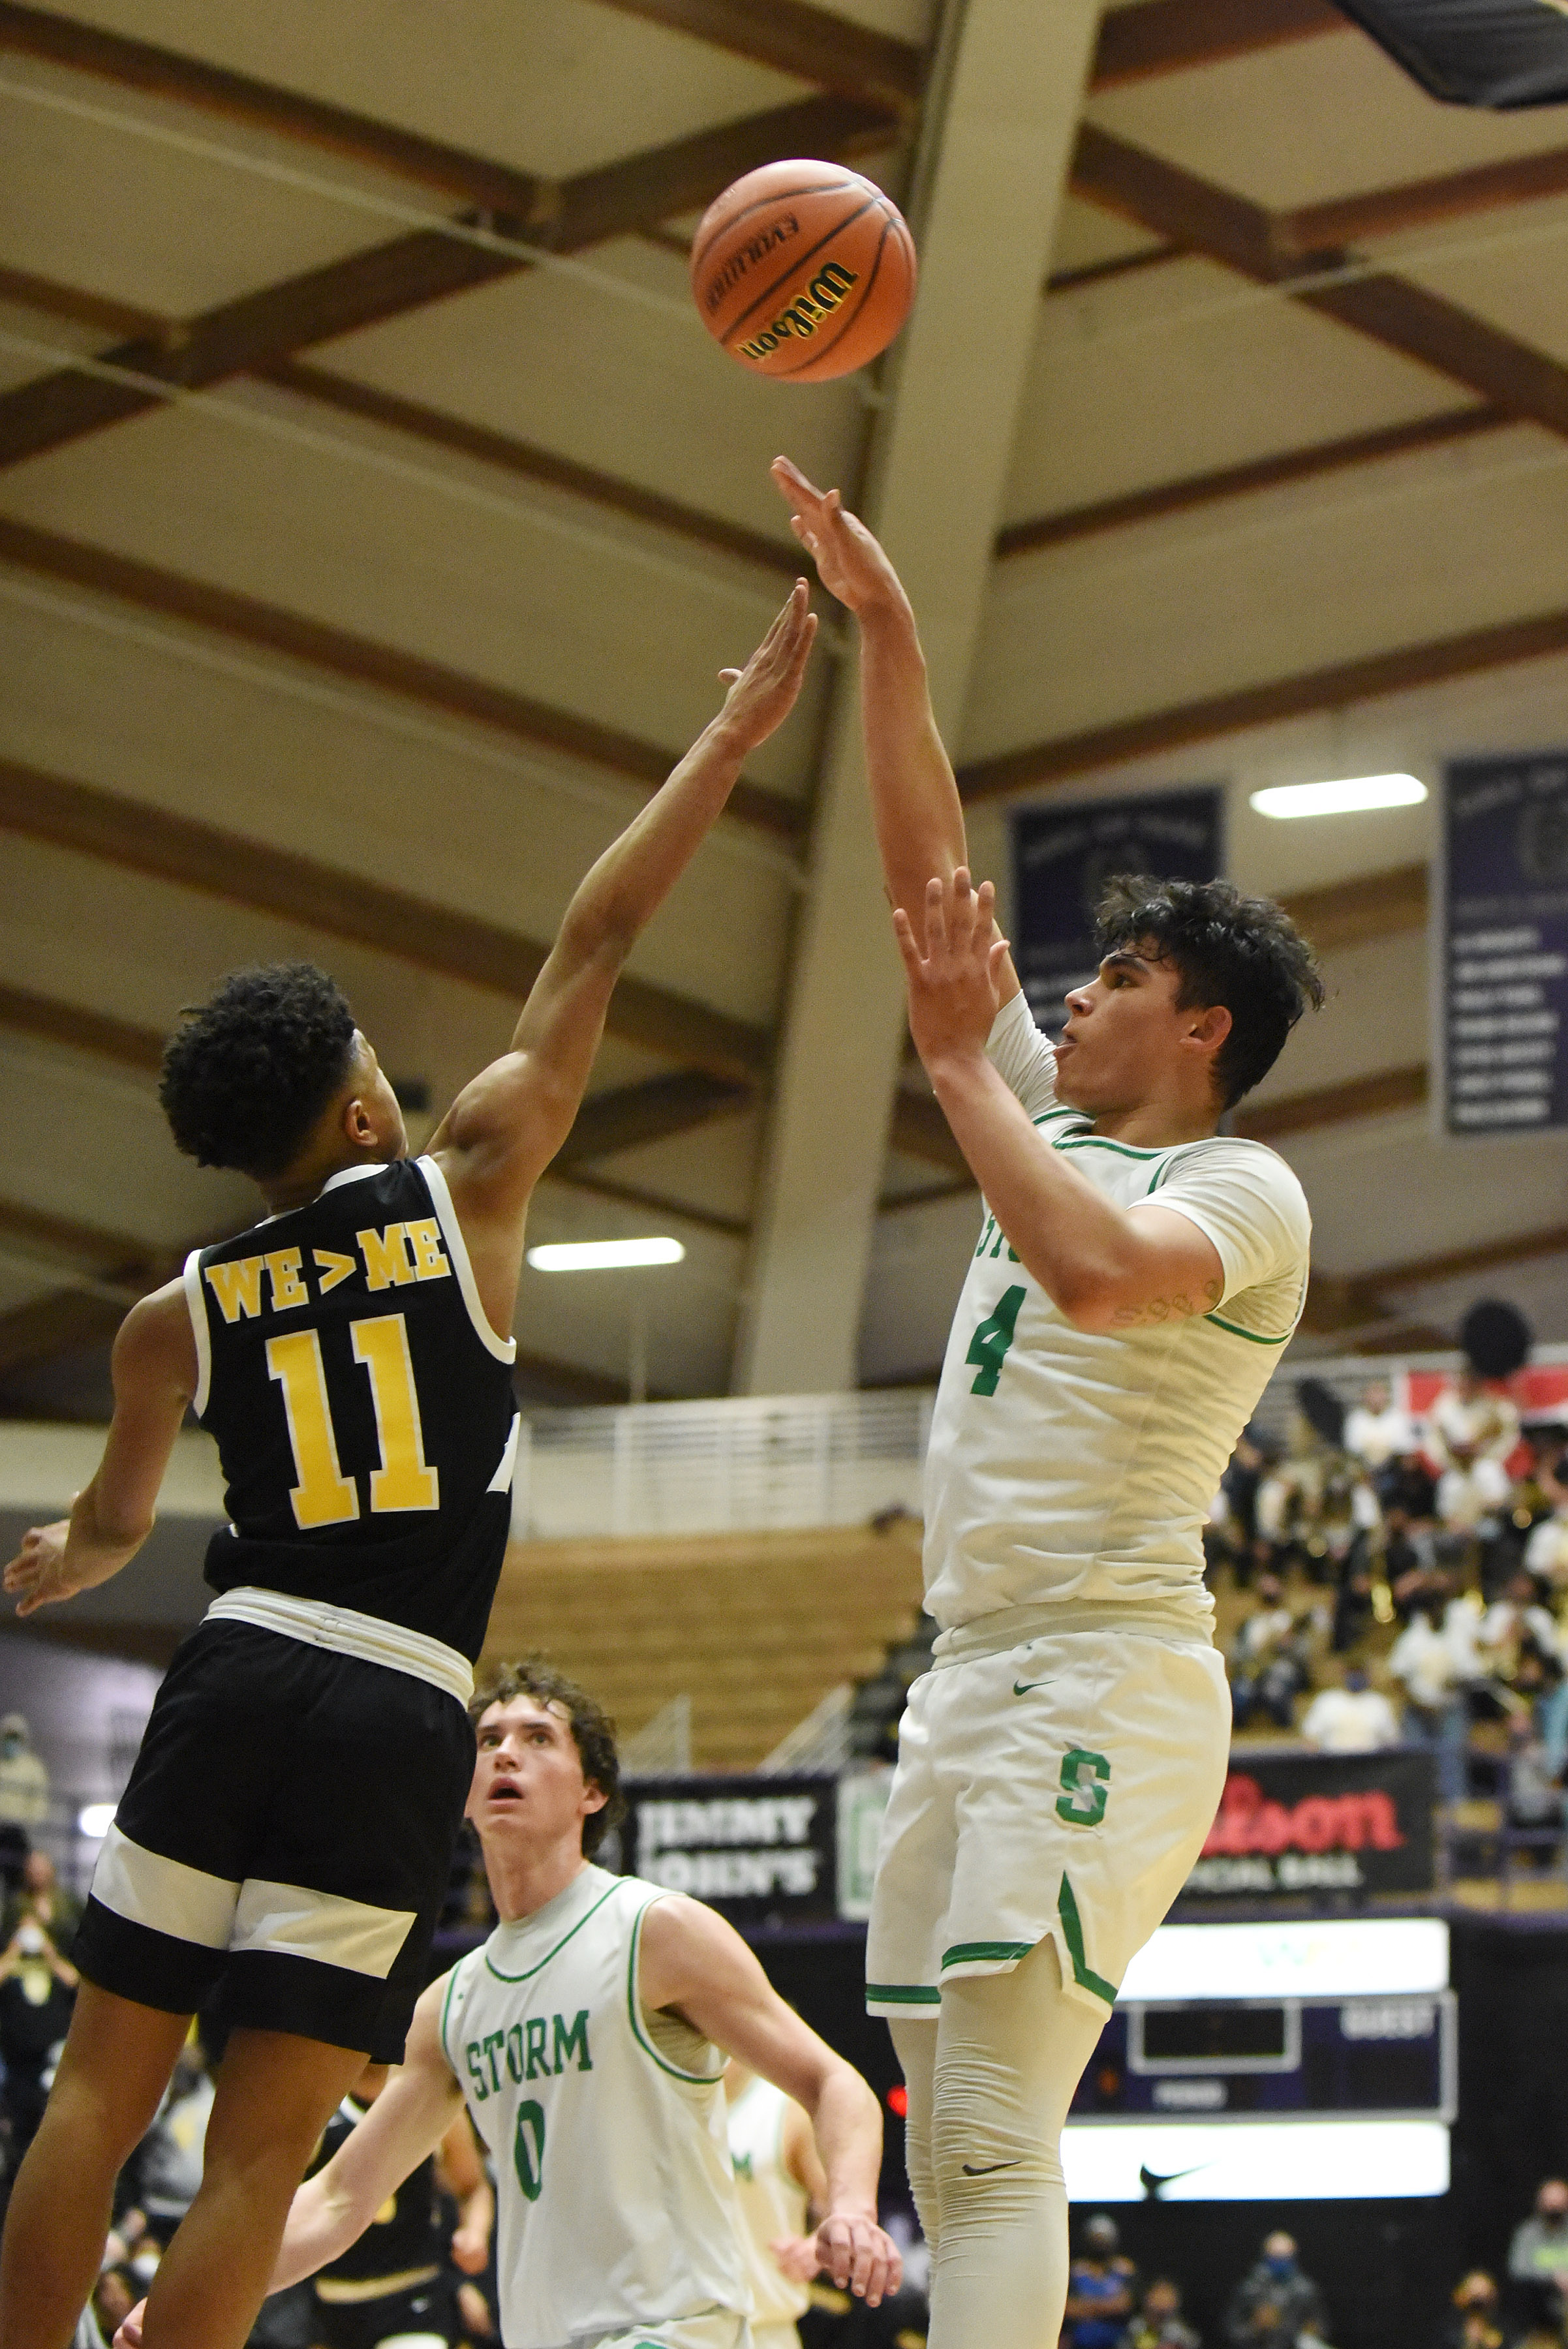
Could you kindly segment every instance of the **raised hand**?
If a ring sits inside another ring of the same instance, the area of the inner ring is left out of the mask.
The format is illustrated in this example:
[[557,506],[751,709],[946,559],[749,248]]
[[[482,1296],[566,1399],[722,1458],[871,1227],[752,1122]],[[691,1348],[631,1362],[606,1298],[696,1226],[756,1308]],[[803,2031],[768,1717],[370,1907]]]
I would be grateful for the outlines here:
[[910,1030],[924,1063],[954,1052],[972,1054],[982,1052],[999,1008],[1008,943],[997,934],[994,919],[994,885],[986,881],[975,891],[968,869],[960,865],[949,883],[934,876],[927,885],[922,940],[918,939],[909,914],[901,907],[893,912],[894,927],[906,971]]
[[775,458],[771,469],[773,480],[791,509],[792,527],[815,561],[824,587],[858,616],[878,605],[903,605],[906,599],[895,570],[877,539],[855,515],[845,510],[839,490],[819,491],[788,458]]
[[722,723],[749,748],[754,748],[777,730],[794,705],[817,626],[816,617],[809,609],[809,588],[802,578],[743,668],[721,670],[720,677],[728,688]]

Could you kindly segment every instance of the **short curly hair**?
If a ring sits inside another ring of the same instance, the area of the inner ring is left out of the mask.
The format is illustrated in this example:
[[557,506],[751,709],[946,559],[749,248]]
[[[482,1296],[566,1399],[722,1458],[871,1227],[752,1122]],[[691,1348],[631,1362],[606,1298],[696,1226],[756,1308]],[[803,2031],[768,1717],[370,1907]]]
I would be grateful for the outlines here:
[[607,1796],[603,1807],[584,1818],[581,1849],[591,1859],[607,1835],[624,1820],[628,1807],[620,1781],[620,1765],[614,1723],[590,1693],[544,1659],[536,1656],[496,1665],[475,1688],[467,1711],[476,1730],[486,1710],[526,1694],[541,1704],[558,1703],[567,1714],[586,1780]]
[[1180,1009],[1221,1005],[1231,1013],[1231,1028],[1215,1057],[1214,1077],[1227,1110],[1255,1086],[1272,1065],[1292,1030],[1307,1008],[1320,1009],[1325,993],[1311,947],[1280,906],[1269,899],[1245,896],[1229,881],[1158,880],[1146,874],[1124,874],[1109,880],[1096,911],[1096,938],[1100,956],[1128,948],[1175,968],[1181,979],[1176,1001]]
[[187,1010],[164,1050],[159,1096],[179,1149],[203,1165],[234,1169],[259,1180],[277,1175],[290,1164],[348,1072],[356,1028],[354,1015],[334,979],[311,963],[252,967],[228,975],[206,1004]]

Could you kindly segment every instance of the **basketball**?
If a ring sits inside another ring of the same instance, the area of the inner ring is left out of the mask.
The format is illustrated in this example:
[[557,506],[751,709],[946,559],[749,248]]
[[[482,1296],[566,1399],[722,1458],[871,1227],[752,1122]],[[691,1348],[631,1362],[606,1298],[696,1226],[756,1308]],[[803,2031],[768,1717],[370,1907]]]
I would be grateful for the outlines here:
[[896,336],[909,315],[916,289],[917,264],[913,242],[898,209],[872,181],[838,164],[804,159],[773,163],[742,177],[722,193],[703,215],[691,251],[691,284],[699,312],[716,341],[743,366],[772,379],[820,382],[846,375],[877,357]]

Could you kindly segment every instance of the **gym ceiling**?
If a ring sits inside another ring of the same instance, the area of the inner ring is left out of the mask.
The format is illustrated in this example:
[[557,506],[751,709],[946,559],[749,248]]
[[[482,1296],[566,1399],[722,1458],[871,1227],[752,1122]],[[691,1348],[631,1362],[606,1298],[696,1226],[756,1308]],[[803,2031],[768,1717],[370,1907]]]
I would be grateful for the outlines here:
[[[239,961],[306,955],[338,975],[390,1073],[433,1112],[498,1049],[576,880],[711,713],[719,667],[745,655],[797,567],[765,468],[777,449],[854,492],[896,369],[810,390],[760,384],[716,351],[691,312],[684,254],[697,213],[739,171],[791,153],[842,158],[908,196],[939,10],[916,0],[109,0],[47,9],[0,0],[0,1412],[88,1418],[106,1411],[108,1343],[123,1307],[200,1241],[251,1220],[254,1194],[175,1155],[153,1097],[161,1042],[184,1005]],[[1568,741],[1568,122],[1557,108],[1506,116],[1436,104],[1324,0],[1142,0],[1105,12],[1032,337],[956,751],[977,868],[1006,884],[1011,804],[1221,781],[1234,878],[1288,899],[1321,946],[1333,995],[1240,1121],[1285,1152],[1308,1185],[1318,1236],[1308,1328],[1317,1347],[1439,1344],[1477,1292],[1515,1298],[1543,1337],[1568,1338],[1568,1207],[1555,1139],[1439,1143],[1428,1123],[1427,868],[1434,807],[1279,825],[1248,809],[1259,784],[1407,768],[1434,785],[1448,755]],[[517,1319],[524,1391],[555,1403],[624,1397],[633,1315],[646,1313],[653,1393],[726,1392],[770,1136],[770,1083],[817,865],[813,810],[842,665],[828,639],[795,718],[763,752],[618,991],[588,1102],[535,1206],[533,1239],[674,1233],[686,1261],[643,1275],[524,1276]],[[859,1377],[871,1386],[930,1376],[976,1224],[976,1196],[916,1066],[894,1092],[859,1323]]]

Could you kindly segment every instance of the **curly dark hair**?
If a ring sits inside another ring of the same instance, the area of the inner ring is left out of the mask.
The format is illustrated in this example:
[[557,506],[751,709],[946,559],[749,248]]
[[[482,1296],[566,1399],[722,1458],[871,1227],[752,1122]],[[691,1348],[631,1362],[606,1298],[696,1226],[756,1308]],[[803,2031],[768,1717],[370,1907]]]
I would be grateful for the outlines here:
[[496,1665],[477,1686],[468,1706],[469,1716],[476,1730],[484,1712],[493,1704],[505,1704],[520,1695],[531,1696],[542,1705],[556,1702],[566,1712],[586,1781],[606,1795],[605,1806],[583,1820],[582,1850],[591,1859],[608,1833],[626,1817],[628,1806],[621,1786],[615,1724],[597,1701],[579,1685],[544,1659],[536,1656]]
[[1178,1009],[1222,1006],[1231,1012],[1231,1029],[1215,1057],[1214,1075],[1226,1109],[1231,1107],[1266,1075],[1303,1010],[1321,1008],[1325,991],[1310,946],[1280,906],[1268,899],[1245,896],[1230,882],[1160,880],[1143,874],[1125,874],[1109,880],[1096,912],[1096,943],[1101,956],[1129,947],[1174,968],[1179,976]]
[[277,1175],[288,1166],[348,1072],[357,1022],[336,981],[311,963],[253,967],[228,975],[206,1004],[188,1010],[164,1050],[159,1095],[178,1147],[202,1165],[237,1169],[257,1180]]

